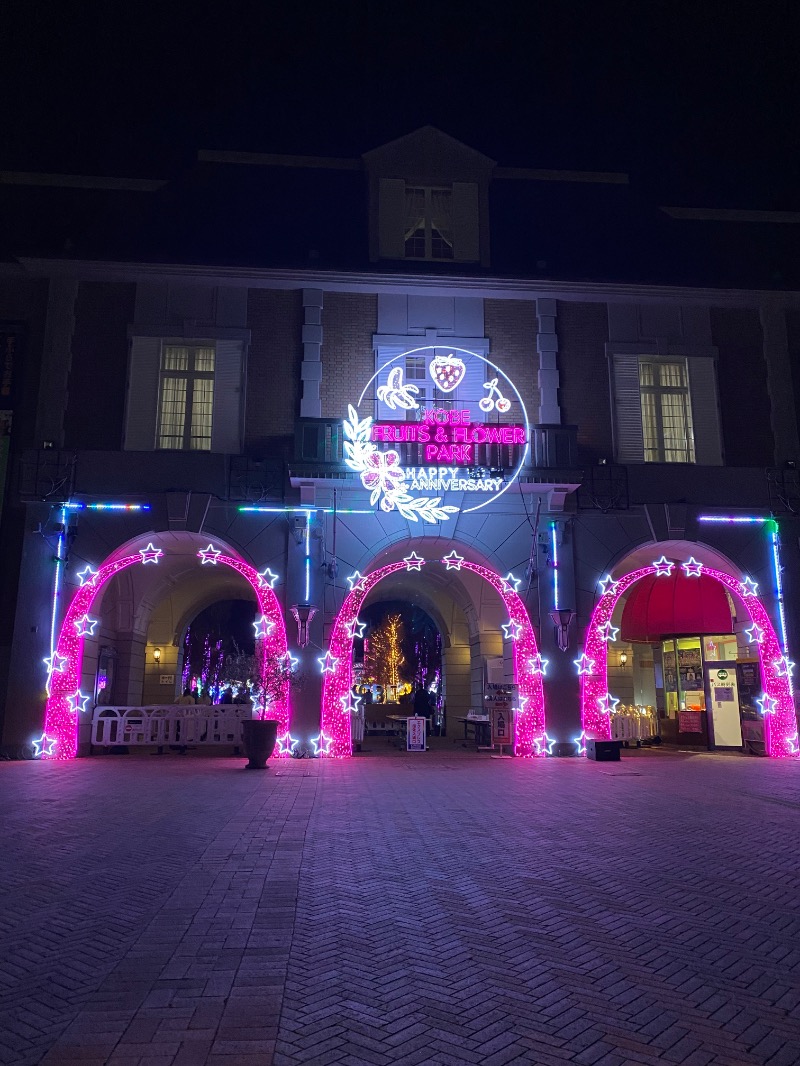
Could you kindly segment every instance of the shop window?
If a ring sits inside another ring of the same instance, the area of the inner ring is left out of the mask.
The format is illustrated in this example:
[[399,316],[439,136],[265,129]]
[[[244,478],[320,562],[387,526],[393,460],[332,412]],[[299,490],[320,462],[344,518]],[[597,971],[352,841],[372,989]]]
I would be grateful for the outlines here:
[[241,448],[241,411],[243,344],[240,340],[186,341],[148,337],[134,337],[131,344],[124,446],[126,450],[148,450],[205,451],[239,454]]
[[713,357],[666,357],[614,354],[612,364],[616,460],[621,463],[695,463],[705,465],[721,465],[722,459],[715,367]]

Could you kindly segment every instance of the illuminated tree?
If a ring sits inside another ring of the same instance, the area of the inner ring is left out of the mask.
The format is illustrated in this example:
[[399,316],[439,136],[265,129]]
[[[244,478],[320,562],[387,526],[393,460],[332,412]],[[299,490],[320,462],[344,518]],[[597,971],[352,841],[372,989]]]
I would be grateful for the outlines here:
[[406,663],[401,648],[403,636],[403,623],[400,615],[396,614],[388,617],[371,635],[368,642],[368,659],[365,672],[386,688],[396,688],[400,683],[400,668]]

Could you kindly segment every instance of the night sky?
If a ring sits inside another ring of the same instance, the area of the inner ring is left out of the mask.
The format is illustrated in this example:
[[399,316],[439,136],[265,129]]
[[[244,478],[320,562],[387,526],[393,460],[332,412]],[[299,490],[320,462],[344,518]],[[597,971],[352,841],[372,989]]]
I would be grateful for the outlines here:
[[797,209],[800,205],[798,54],[800,50],[800,6],[793,0],[661,2],[654,0],[588,3],[552,0],[516,4],[478,0],[318,2],[108,3],[23,0],[3,10],[5,54],[0,75],[3,122],[0,169],[169,177],[191,163],[199,147],[352,157],[424,124],[434,124],[507,166],[623,170],[649,195],[681,204]]

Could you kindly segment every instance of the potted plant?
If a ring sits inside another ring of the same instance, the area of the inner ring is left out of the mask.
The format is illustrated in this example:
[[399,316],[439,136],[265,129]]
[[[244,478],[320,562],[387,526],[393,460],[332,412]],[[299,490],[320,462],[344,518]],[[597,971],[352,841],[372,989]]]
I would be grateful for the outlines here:
[[226,657],[224,670],[226,683],[236,690],[246,690],[249,694],[234,698],[235,703],[248,703],[254,706],[254,717],[245,719],[242,723],[242,737],[245,753],[248,758],[247,769],[266,769],[267,762],[273,753],[277,738],[279,722],[269,716],[270,706],[284,694],[287,684],[297,680],[297,670],[292,668],[291,660],[288,656],[268,655],[263,659],[257,656],[239,653]]

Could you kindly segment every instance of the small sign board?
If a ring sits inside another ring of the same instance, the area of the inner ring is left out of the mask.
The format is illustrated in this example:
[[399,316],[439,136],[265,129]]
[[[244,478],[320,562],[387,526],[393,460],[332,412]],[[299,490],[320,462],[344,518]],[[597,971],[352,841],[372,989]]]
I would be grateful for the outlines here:
[[159,678],[159,683],[161,686],[174,685],[175,681],[175,674],[162,674]]
[[679,732],[686,733],[703,733],[701,716],[701,712],[697,711],[681,711],[679,714]]
[[415,717],[407,719],[407,751],[426,751],[426,718],[422,717]]
[[489,715],[491,723],[491,742],[493,746],[511,746],[514,742],[513,736],[514,712],[518,698],[518,686],[514,685],[492,684],[487,684],[485,688],[484,707]]

